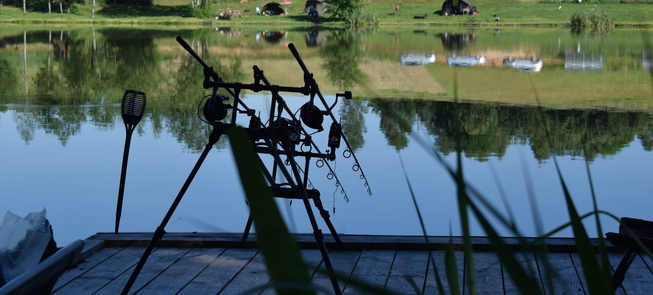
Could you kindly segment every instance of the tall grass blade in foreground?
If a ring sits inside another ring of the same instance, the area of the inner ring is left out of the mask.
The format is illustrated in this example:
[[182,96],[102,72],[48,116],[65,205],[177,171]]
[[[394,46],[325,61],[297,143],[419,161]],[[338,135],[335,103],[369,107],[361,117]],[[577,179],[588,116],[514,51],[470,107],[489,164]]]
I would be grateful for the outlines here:
[[[456,154],[457,168],[453,177],[456,184],[457,192],[457,196],[461,225],[463,233],[463,246],[464,248],[466,268],[472,270],[474,269],[474,264],[473,247],[471,241],[470,225],[468,213],[468,199],[466,196],[466,184],[463,177],[462,154],[461,138],[460,137],[463,132],[463,125],[459,117],[454,117],[454,130],[456,131],[454,135]],[[474,295],[476,294],[475,285],[475,271],[470,271],[466,277],[467,283],[471,290],[470,294]],[[454,102],[458,104],[458,69],[456,68],[453,72]],[[456,108],[456,104],[454,104],[454,109]]]
[[[479,202],[492,214],[499,218],[503,225],[517,232],[514,222],[510,222],[500,216],[497,210],[485,201],[482,195],[469,186],[464,179],[462,164],[462,150],[458,145],[456,153],[456,169],[450,166],[437,151],[433,150],[435,157],[451,176],[457,188],[457,197],[463,234],[464,246],[467,263],[466,282],[470,294],[475,294],[474,277],[474,266],[472,256],[469,228],[470,217],[474,217],[480,224],[490,241],[503,267],[509,274],[521,294],[544,294],[538,275],[529,275],[523,265],[518,261],[513,253],[478,205]],[[596,204],[593,212],[581,217],[578,213],[563,178],[562,173],[554,156],[554,161],[561,184],[570,220],[568,224],[572,227],[585,278],[590,294],[612,294],[608,265],[606,260],[600,265],[594,252],[594,248],[582,223],[583,218],[599,213]],[[542,237],[535,242],[525,242],[522,236],[518,234],[522,243],[523,248],[533,252],[542,258],[544,271],[547,277],[547,283],[549,291],[553,291],[553,278],[555,274],[549,260],[545,245],[540,243],[546,239]],[[460,118],[453,118],[457,144],[462,141],[458,138],[465,132]],[[446,265],[447,263],[448,278],[452,279],[455,268],[451,267],[453,255],[447,254]],[[542,124],[551,145],[551,135],[543,117],[541,119]],[[454,69],[454,100],[457,96],[456,72]],[[539,234],[543,235],[541,224],[537,227]],[[456,280],[450,281],[450,287],[455,287]],[[537,100],[537,94],[531,79],[531,84]],[[601,252],[605,253],[605,248],[602,242]],[[535,198],[532,191],[531,198]],[[457,292],[457,288],[455,288],[452,292]],[[601,257],[607,257],[602,253]]]
[[[404,174],[408,187],[412,200],[416,210],[417,215],[426,244],[430,245],[429,239],[421,212],[418,205],[412,186],[406,172],[403,161],[399,153],[399,158],[402,170]],[[431,252],[430,261],[436,283],[438,294],[443,295],[445,294],[443,286],[438,269],[436,266],[435,260]],[[452,289],[457,291],[458,289],[457,287]],[[410,282],[414,285],[414,280]],[[455,270],[456,275],[458,270]],[[449,271],[446,272],[449,274]],[[430,246],[428,247],[430,250]],[[456,281],[457,284],[457,278]]]
[[[599,263],[595,254],[594,248],[580,217],[574,203],[563,177],[556,156],[553,154],[553,159],[560,183],[562,187],[565,201],[578,254],[580,258],[582,267],[589,293],[594,295],[601,294],[614,294],[609,273],[610,269],[603,269],[610,264],[606,261]],[[540,102],[539,97],[532,78],[529,75],[529,80],[539,109],[540,121],[543,128],[550,147],[553,146],[551,133],[546,119],[544,110]],[[599,249],[601,259],[607,259],[606,249],[603,244]],[[603,233],[599,233],[599,239],[602,239]],[[597,223],[600,223],[597,217]]]
[[277,294],[314,294],[314,292],[305,289],[310,283],[310,278],[306,267],[302,259],[298,246],[289,233],[273,198],[272,193],[268,187],[262,174],[259,160],[244,129],[240,127],[230,127],[227,133],[238,169],[241,182],[247,198],[257,235],[258,245],[263,255],[267,269],[273,283],[277,284]]
[[452,240],[450,234],[450,241],[446,248],[445,253],[445,265],[446,275],[449,287],[449,294],[458,295],[462,294],[461,286],[459,286],[458,271],[457,265],[455,257],[455,251]]
[[[471,216],[475,217],[481,225],[490,240],[493,247],[503,266],[510,275],[518,289],[523,294],[542,294],[542,290],[539,287],[538,278],[525,270],[515,257],[508,246],[503,240],[473,199],[470,197],[469,192],[477,196],[476,200],[480,200],[490,212],[501,220],[506,227],[511,228],[515,223],[507,220],[475,190],[469,186],[465,181],[462,167],[462,149],[460,145],[460,138],[464,133],[463,125],[460,118],[455,117],[453,122],[456,135],[457,146],[456,156],[457,168],[451,167],[436,150],[430,148],[435,158],[446,170],[452,178],[457,188],[457,198],[459,206],[460,219],[463,232],[464,249],[466,260],[467,277],[466,284],[470,291],[466,293],[472,294],[476,294],[474,264],[470,230],[469,231],[470,218],[469,211],[471,211]],[[457,72],[454,68],[454,101],[457,102]],[[448,278],[453,275],[448,273]],[[452,271],[449,267],[447,271]]]
[[[510,276],[521,294],[543,294],[542,290],[539,286],[539,278],[529,271],[517,260],[514,254],[485,215],[477,203],[484,198],[472,187],[465,183],[464,177],[459,173],[445,161],[442,155],[424,142],[418,139],[417,141],[422,144],[425,149],[429,149],[434,158],[442,165],[457,185],[463,186],[467,189],[459,190],[458,196],[466,206],[465,211],[470,210],[472,216],[478,220],[490,241],[494,250],[502,264],[503,267]],[[506,221],[502,216],[498,215],[498,211],[489,204],[481,202],[484,209],[492,212],[492,217],[498,217],[503,225],[509,228],[513,223]],[[531,245],[524,240],[522,245],[524,249],[532,249]],[[473,252],[467,253],[466,251],[465,255],[473,255]],[[475,198],[471,199],[470,192]],[[473,265],[469,272],[473,272]],[[519,234],[518,237],[523,238]]]
[[603,272],[603,277],[611,277],[610,270],[611,269],[609,260],[608,260],[605,240],[603,237],[604,230],[603,232],[602,227],[600,220],[600,217],[596,195],[594,189],[592,178],[590,170],[589,161],[585,158],[585,164],[588,177],[589,181],[589,185],[591,192],[593,206],[595,218],[595,222],[597,227],[597,235],[599,238],[599,252],[601,264],[601,268]]
[[[264,257],[265,263],[272,282],[266,286],[254,286],[250,291],[255,294],[263,288],[275,288],[278,294],[315,294],[319,289],[311,283],[306,266],[302,258],[298,246],[287,229],[271,192],[266,183],[261,171],[260,160],[254,150],[244,129],[240,127],[230,127],[227,133],[238,169],[241,182],[247,198],[257,235],[258,246]],[[353,278],[340,276],[326,272],[327,275],[334,275],[338,279],[346,281],[348,286],[353,286],[362,291],[373,294],[398,295],[394,293]]]

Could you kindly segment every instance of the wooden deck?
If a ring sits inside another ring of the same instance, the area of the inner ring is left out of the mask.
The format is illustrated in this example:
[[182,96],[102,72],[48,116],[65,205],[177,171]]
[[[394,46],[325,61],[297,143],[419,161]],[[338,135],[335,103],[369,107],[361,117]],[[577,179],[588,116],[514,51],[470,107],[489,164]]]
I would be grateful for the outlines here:
[[[243,247],[238,234],[184,234],[168,233],[149,258],[131,290],[134,294],[275,294],[271,289],[246,293],[254,288],[266,285],[269,280],[261,254],[251,243]],[[444,274],[444,247],[449,241],[448,237],[433,237],[427,247],[423,237],[363,236],[343,235],[346,250],[329,250],[329,257],[335,270],[344,277],[360,279],[386,290],[394,291],[398,294],[417,294],[405,277],[410,276],[423,294],[438,294],[432,268],[428,261],[433,258],[439,273]],[[119,294],[140,258],[152,234],[138,234],[99,234],[85,240],[86,246],[81,262],[61,276],[52,294]],[[554,288],[555,294],[587,294],[577,254],[573,252],[573,242],[569,239],[550,239],[549,258],[557,271]],[[474,257],[478,294],[518,294],[516,288],[504,271],[495,254],[489,250],[487,240],[476,237]],[[626,280],[615,294],[653,294],[653,260],[641,256],[636,258],[626,275]],[[323,268],[322,258],[312,239],[312,235],[295,235],[302,249],[302,255],[311,268],[312,282],[332,295],[333,289],[329,278],[321,272],[316,272],[316,268]],[[521,253],[517,256],[523,263],[532,265],[536,272],[541,263],[534,254]],[[459,285],[464,286],[463,282],[465,274],[463,252],[456,251]],[[339,285],[344,294],[360,294],[364,293],[342,280]],[[623,256],[618,253],[610,253],[609,257],[614,268]],[[327,247],[334,247],[333,240],[326,236]],[[462,287],[464,294],[468,294],[469,288]],[[446,279],[442,281],[447,286]]]

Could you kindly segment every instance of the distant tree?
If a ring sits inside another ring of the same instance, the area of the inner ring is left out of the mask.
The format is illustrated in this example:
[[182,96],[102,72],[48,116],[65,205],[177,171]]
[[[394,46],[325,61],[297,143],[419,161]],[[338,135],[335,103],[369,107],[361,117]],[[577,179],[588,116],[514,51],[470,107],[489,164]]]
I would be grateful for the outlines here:
[[[153,0],[115,0],[111,1],[114,2],[111,4],[126,5],[131,5],[148,6],[153,5]],[[109,4],[109,0],[105,0],[105,4]]]
[[190,0],[191,4],[191,6],[195,8],[204,6],[208,6],[209,2],[209,0]]
[[189,11],[190,12],[190,16],[203,19],[212,18],[214,15],[211,10],[210,8],[210,4],[209,0],[191,0]]
[[352,14],[361,10],[362,6],[362,0],[328,0],[325,2],[329,3],[329,10],[333,15],[335,17],[341,20],[348,20]]

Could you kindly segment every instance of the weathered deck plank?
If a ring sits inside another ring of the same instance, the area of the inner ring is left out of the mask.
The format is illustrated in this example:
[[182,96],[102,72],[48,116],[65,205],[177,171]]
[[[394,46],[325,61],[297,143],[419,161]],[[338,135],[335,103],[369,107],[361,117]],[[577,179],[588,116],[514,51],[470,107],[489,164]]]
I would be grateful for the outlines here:
[[[578,273],[580,280],[581,285],[585,291],[586,294],[590,294],[589,293],[585,278],[585,274],[581,266],[581,262],[578,253],[570,253],[571,258]],[[617,265],[623,254],[612,253],[608,253],[608,258],[610,262],[611,266],[611,271],[614,271]],[[615,292],[615,295],[625,295],[627,294],[622,284]]]
[[220,293],[222,295],[231,295],[242,294],[254,288],[262,287],[269,282],[269,277],[266,271],[263,255],[259,252],[234,278]]
[[399,294],[415,294],[415,290],[409,281],[409,279],[413,281],[418,288],[419,292],[422,292],[429,265],[429,253],[426,251],[404,250],[398,250],[395,256],[385,288],[387,290],[395,292]]
[[68,270],[61,275],[53,289],[53,294],[57,292],[61,288],[78,277],[84,273],[97,266],[117,253],[124,248],[106,248],[99,251],[90,257],[89,257],[78,264],[77,267]]
[[[437,273],[439,275],[445,294],[452,294],[450,285],[447,278],[445,266],[445,251],[433,251],[431,253],[433,261],[435,261]],[[424,290],[424,294],[439,294],[438,287],[436,282],[435,273],[436,272],[430,264]],[[461,251],[455,251],[454,254],[456,260],[457,270],[457,283],[460,290],[458,291],[462,291],[464,276],[464,253]]]
[[258,249],[246,249],[230,248],[223,252],[204,269],[177,294],[182,295],[190,295],[215,294],[227,285],[258,253]]
[[[148,260],[144,265],[142,270],[134,282],[129,294],[134,294],[158,276],[175,262],[191,250],[188,248],[159,248],[151,254]],[[116,278],[96,292],[95,295],[103,295],[120,294],[132,273],[136,264],[144,252],[144,248],[139,248],[138,258],[131,264],[129,270],[121,274]],[[83,293],[75,293],[79,295]]]
[[[653,290],[653,276],[641,257],[638,254],[633,261],[626,274],[622,286],[628,295],[651,294],[651,290]],[[609,260],[615,269],[623,255],[609,255]]]
[[[378,288],[383,289],[387,280],[396,251],[392,250],[363,250],[352,275],[352,279],[362,281]],[[354,286],[347,286],[342,294],[360,294],[361,290]]]
[[[538,269],[535,254],[526,252],[516,252],[515,256],[517,260],[522,266],[528,275],[535,277],[538,285],[536,288],[538,288],[542,291],[540,293],[544,294],[543,286],[542,284],[541,277],[538,272]],[[505,294],[511,295],[512,294],[521,294],[517,286],[504,266],[503,271],[505,290]]]
[[[551,269],[552,275],[553,286],[548,287],[554,290],[554,294],[564,294],[571,295],[573,294],[582,295],[586,294],[585,288],[582,283],[575,265],[569,253],[548,253],[548,261]],[[543,276],[546,283],[548,280],[545,275]]]
[[[328,254],[334,271],[339,278],[350,278],[355,267],[361,255],[361,251],[329,251]],[[319,269],[313,277],[312,282],[321,289],[328,290],[333,290],[333,286],[331,281],[326,272],[326,268],[324,263],[322,263]],[[342,293],[345,288],[347,283],[343,280],[338,280],[338,284]]]
[[[502,294],[504,293],[502,268],[498,256],[493,252],[474,252],[474,262],[476,274],[475,277],[476,283],[475,281],[476,294],[484,294],[491,295]],[[472,294],[467,286],[464,290],[464,294]]]
[[[212,247],[219,244],[226,245],[207,234],[199,235],[199,242],[192,234],[178,235],[182,239],[180,243],[170,238],[152,253],[132,288],[132,294],[240,294],[258,287],[264,287],[270,282],[261,253],[250,245],[239,244],[236,240],[226,242],[229,247]],[[415,245],[412,239],[393,250],[389,241],[401,242],[401,237],[383,238],[373,237],[367,243],[363,236],[358,236],[355,243],[345,245],[346,250],[329,250],[329,259],[341,279],[339,285],[344,294],[360,294],[364,292],[345,281],[354,278],[398,294],[415,294],[415,288],[405,279],[405,275],[413,278],[418,289],[423,289],[423,294],[438,294],[431,258],[435,263],[435,268],[439,273],[446,294],[451,294],[446,276],[443,246],[431,245],[408,250]],[[107,246],[93,255],[84,256],[84,260],[61,275],[53,294],[120,294],[145,248],[140,241],[130,242],[122,236],[119,242],[94,239],[90,244]],[[537,284],[547,294],[588,294],[584,276],[577,253],[552,250],[545,259],[532,253],[515,252],[518,259],[538,279]],[[518,290],[494,252],[479,246],[473,254],[477,294],[518,294]],[[638,256],[628,271],[623,284],[615,294],[649,294],[653,287],[653,260],[647,257]],[[306,243],[310,248],[301,250],[313,283],[327,294],[332,294],[333,286],[325,271],[325,264],[319,250]],[[471,290],[464,282],[468,276],[470,270],[465,269],[465,254],[456,247],[457,284],[464,294],[469,294]],[[553,286],[545,286],[548,282],[544,269],[547,262],[550,266],[553,276]],[[608,253],[613,269],[619,262],[624,254]],[[267,295],[276,294],[272,288],[254,290],[252,294]],[[555,250],[560,250],[565,241],[559,240]]]
[[138,294],[176,294],[198,275],[202,271],[221,254],[226,250],[223,248],[194,248],[165,270],[145,286],[139,290]]
[[[309,277],[313,276],[313,275],[319,266],[323,259],[320,250],[316,249],[301,249],[302,258],[307,266],[307,270],[309,274]],[[276,295],[275,289],[269,288],[265,290],[259,295]],[[331,288],[325,290],[331,290]]]
[[[111,259],[105,260],[100,264],[95,266],[84,272],[74,280],[54,292],[54,294],[91,294],[98,291],[106,285],[109,284],[135,264],[141,256],[144,248],[123,248],[112,256]],[[76,268],[79,269],[83,268],[83,266]],[[155,254],[158,250],[153,252]]]

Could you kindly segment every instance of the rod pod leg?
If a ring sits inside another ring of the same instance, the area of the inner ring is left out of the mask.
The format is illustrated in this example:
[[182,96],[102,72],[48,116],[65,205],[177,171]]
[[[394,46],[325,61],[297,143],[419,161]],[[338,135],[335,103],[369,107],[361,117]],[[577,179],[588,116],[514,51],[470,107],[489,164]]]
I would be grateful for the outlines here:
[[341,295],[341,291],[337,280],[335,277],[335,273],[328,254],[321,229],[319,229],[315,216],[312,210],[304,184],[302,183],[300,174],[297,167],[297,163],[291,155],[288,159],[291,163],[290,166],[297,182],[297,186],[300,190],[307,213],[312,227],[314,231],[313,233],[316,241],[318,245],[324,261],[324,263],[328,273],[336,295]]

